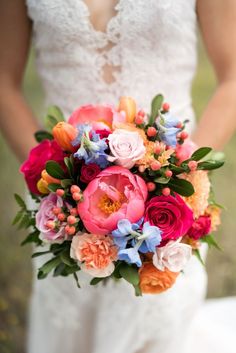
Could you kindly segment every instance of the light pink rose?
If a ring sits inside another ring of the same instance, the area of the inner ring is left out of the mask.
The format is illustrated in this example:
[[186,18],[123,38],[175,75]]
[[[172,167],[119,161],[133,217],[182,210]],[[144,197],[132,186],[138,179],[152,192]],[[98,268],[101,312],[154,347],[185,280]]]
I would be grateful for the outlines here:
[[46,225],[48,221],[56,222],[58,220],[56,216],[53,212],[54,207],[63,207],[63,202],[62,198],[58,196],[54,193],[50,193],[49,195],[43,198],[40,204],[38,212],[36,214],[36,226],[41,233],[40,235],[40,239],[45,242],[56,243],[60,243],[64,241],[66,237],[65,227],[61,222],[60,226],[54,229],[49,229]]
[[107,159],[116,164],[124,167],[130,169],[134,166],[136,161],[141,159],[145,154],[146,150],[141,135],[136,131],[128,131],[124,129],[118,129],[108,136],[109,145],[110,149],[112,155]]
[[185,267],[187,263],[190,259],[192,255],[192,249],[190,245],[185,244],[181,243],[178,241],[170,241],[170,242],[165,245],[165,246],[157,248],[155,253],[153,257],[153,263],[154,265],[158,270],[163,271],[167,268],[169,270],[173,272],[180,272]]
[[90,232],[96,234],[108,234],[117,228],[117,222],[122,219],[126,218],[132,223],[138,221],[143,216],[145,208],[145,203],[147,196],[147,189],[145,181],[140,177],[131,173],[130,171],[125,168],[116,166],[112,166],[104,170],[94,179],[89,183],[83,194],[84,201],[78,204],[78,212],[86,229]]
[[176,157],[179,159],[178,164],[180,164],[184,161],[190,158],[194,151],[197,150],[198,147],[197,146],[194,142],[189,139],[186,139],[182,145],[178,144],[177,143],[176,150]]
[[111,275],[115,267],[113,261],[117,260],[117,249],[111,236],[102,235],[104,236],[92,234],[84,233],[73,236],[71,246],[70,253],[70,257],[80,262],[79,264],[81,268],[81,270],[95,277],[106,277]]

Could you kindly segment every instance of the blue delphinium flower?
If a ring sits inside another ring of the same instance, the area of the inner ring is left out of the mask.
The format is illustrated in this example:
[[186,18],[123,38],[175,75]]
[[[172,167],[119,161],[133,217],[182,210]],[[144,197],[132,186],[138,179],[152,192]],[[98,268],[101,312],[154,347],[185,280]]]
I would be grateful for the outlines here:
[[161,114],[156,121],[156,122],[161,140],[166,144],[170,146],[175,147],[177,142],[177,135],[180,130],[180,129],[176,127],[180,121],[176,118],[168,113],[164,115],[162,114]]
[[[117,229],[112,232],[114,239],[115,244],[119,247],[118,258],[127,262],[128,263],[135,263],[139,268],[142,264],[139,252],[143,253],[150,252],[155,252],[156,247],[160,244],[161,240],[161,231],[158,227],[149,225],[149,222],[145,222],[143,226],[142,230],[140,229],[143,219],[136,223],[131,224],[129,220],[125,219],[121,219],[117,225]],[[125,247],[130,246],[127,248]]]
[[[91,125],[87,124],[83,124],[78,127],[79,134],[72,143],[73,146],[81,145],[75,154],[74,152],[74,157],[80,159],[84,159],[86,164],[94,163],[98,164],[102,168],[106,168],[109,163],[105,151],[107,148],[106,139],[100,139],[100,136],[93,131],[91,132]],[[90,137],[90,132],[92,133]]]

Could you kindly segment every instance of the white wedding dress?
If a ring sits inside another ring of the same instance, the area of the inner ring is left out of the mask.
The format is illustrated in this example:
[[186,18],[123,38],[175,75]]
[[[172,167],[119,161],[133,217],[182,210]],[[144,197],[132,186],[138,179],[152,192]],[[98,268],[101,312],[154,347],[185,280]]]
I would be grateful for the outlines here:
[[[89,103],[116,103],[121,95],[128,95],[134,97],[142,108],[149,109],[151,98],[158,92],[163,93],[173,109],[180,119],[190,119],[189,130],[194,128],[194,116],[191,104],[191,84],[196,66],[196,21],[195,0],[120,0],[115,8],[116,13],[109,21],[105,32],[95,30],[91,22],[89,9],[83,0],[27,0],[28,12],[33,22],[34,44],[36,50],[38,71],[41,77],[46,93],[46,104],[55,104],[61,107],[67,118],[77,106]],[[82,289],[77,289],[73,278],[50,278],[34,282],[31,308],[28,353],[195,353],[216,353],[216,347],[209,340],[209,329],[213,323],[210,319],[211,309],[214,305],[203,305],[206,289],[206,272],[197,259],[193,258],[172,289],[160,295],[146,295],[136,298],[131,287],[124,282],[118,283],[109,282],[106,286],[89,287],[87,276],[79,273]],[[219,309],[210,338],[218,339],[218,331],[223,332],[218,325],[223,311]],[[233,353],[223,339],[223,348],[218,352]],[[236,308],[234,299],[222,308]],[[39,267],[41,259],[36,259],[35,267]],[[233,323],[227,331],[229,336]]]

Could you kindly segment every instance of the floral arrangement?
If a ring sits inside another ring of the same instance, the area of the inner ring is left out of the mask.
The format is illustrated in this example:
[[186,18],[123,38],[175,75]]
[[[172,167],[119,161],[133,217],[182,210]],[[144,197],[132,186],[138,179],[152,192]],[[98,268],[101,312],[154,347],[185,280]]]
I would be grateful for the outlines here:
[[110,278],[117,280],[124,279],[134,286],[136,295],[144,293],[160,293],[170,288],[194,254],[201,260],[199,249],[202,243],[218,246],[212,234],[220,223],[220,207],[214,200],[208,171],[221,167],[224,162],[220,153],[213,153],[209,147],[198,148],[189,138],[184,126],[188,121],[182,122],[171,114],[169,104],[164,102],[163,96],[159,94],[152,100],[150,115],[138,108],[135,101],[129,97],[121,97],[117,108],[109,105],[83,106],[74,111],[66,123],[60,109],[56,107],[50,108],[46,120],[47,130],[38,131],[35,136],[39,144],[30,151],[28,158],[20,168],[36,206],[34,210],[29,210],[19,195],[14,195],[21,208],[13,223],[31,231],[22,244],[33,242],[40,247],[47,245],[47,250],[34,253],[33,257],[50,254],[51,258],[38,269],[38,278],[42,279],[52,272],[54,276],[64,276],[73,275],[79,286],[79,270],[88,273],[91,277],[90,285],[95,285],[104,280]]

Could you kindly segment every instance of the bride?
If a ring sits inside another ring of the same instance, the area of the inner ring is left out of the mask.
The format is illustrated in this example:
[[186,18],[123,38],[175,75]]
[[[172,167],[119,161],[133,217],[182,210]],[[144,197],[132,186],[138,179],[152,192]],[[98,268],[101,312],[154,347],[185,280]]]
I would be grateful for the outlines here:
[[[235,96],[236,86],[236,40],[236,2],[232,0],[119,0],[16,0],[0,2],[0,20],[1,24],[0,43],[0,85],[1,89],[0,104],[1,127],[6,137],[19,159],[26,159],[29,150],[34,146],[33,133],[38,129],[38,125],[23,97],[20,88],[32,35],[37,57],[37,64],[46,94],[46,104],[55,104],[61,107],[67,118],[75,107],[88,103],[116,102],[120,95],[130,95],[145,109],[149,109],[149,102],[157,92],[161,92],[167,97],[177,116],[190,119],[189,129],[197,146],[206,145],[221,149],[233,134],[236,114]],[[217,303],[203,304],[206,290],[206,273],[194,257],[173,288],[160,295],[146,295],[137,299],[128,285],[108,283],[106,291],[102,287],[90,288],[85,274],[81,281],[84,289],[78,290],[70,278],[57,278],[34,282],[29,333],[28,353],[169,353],[218,352],[231,353],[235,349],[228,343],[233,341],[236,318],[236,304],[234,299]],[[216,91],[208,105],[197,128],[191,104],[191,85],[196,67],[196,28],[198,22],[203,38],[219,82]]]

